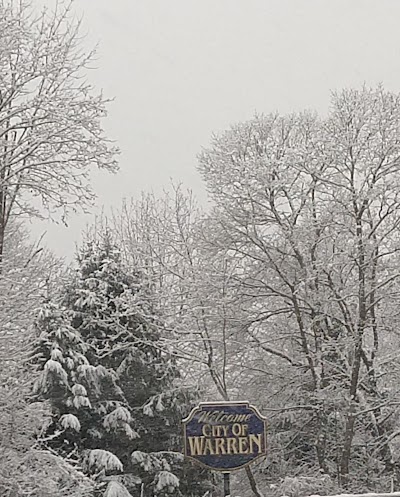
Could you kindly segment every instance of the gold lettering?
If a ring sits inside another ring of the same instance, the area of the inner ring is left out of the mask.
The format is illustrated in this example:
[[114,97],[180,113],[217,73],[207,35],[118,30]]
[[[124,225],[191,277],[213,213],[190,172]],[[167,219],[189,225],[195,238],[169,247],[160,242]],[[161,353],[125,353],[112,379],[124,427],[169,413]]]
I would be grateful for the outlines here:
[[238,423],[234,423],[232,426],[232,434],[237,437],[241,436],[242,434],[242,425]]
[[246,422],[250,420],[253,414],[227,414],[223,411],[217,410],[212,411],[202,411],[197,414],[196,417],[198,423],[216,423],[220,422],[237,423],[241,423]]
[[216,438],[223,436],[223,430],[224,426],[222,425],[218,425],[216,426],[212,426],[212,436]]
[[255,444],[258,448],[257,452],[255,453],[261,453],[262,451],[262,434],[255,435],[251,434],[249,436],[249,441],[250,447],[249,451],[250,453],[254,453],[253,445]]
[[[222,425],[215,427],[209,425],[204,425],[202,431],[204,436],[198,436],[188,437],[189,449],[189,455],[193,456],[237,454],[259,454],[263,452],[264,447],[263,434],[251,434],[248,436],[238,436],[238,434],[243,435],[248,431],[248,426],[236,424],[232,426],[233,437],[225,437],[228,427]],[[216,437],[212,436],[215,428],[219,435],[225,435]]]
[[201,422],[207,421],[208,413],[206,412],[200,412],[198,415],[197,422],[199,423],[203,423]]
[[227,454],[237,454],[238,452],[237,443],[237,439],[232,437],[226,439],[227,443]]
[[223,436],[226,437],[228,437],[229,425],[222,425],[223,432]]
[[210,437],[211,435],[211,426],[208,424],[204,424],[202,428],[202,434],[206,437]]
[[248,438],[246,437],[241,437],[238,439],[239,443],[239,453],[242,454],[248,454],[249,452],[248,442]]
[[206,439],[205,441],[204,450],[202,455],[206,455],[207,451],[208,451],[210,455],[214,455],[215,453],[212,443],[212,440],[210,439]]
[[215,454],[217,455],[222,454],[226,454],[225,443],[225,439],[221,438],[216,438],[215,441]]
[[202,437],[188,437],[190,449],[190,455],[194,456],[199,455],[203,455],[204,453],[204,436],[200,436]]

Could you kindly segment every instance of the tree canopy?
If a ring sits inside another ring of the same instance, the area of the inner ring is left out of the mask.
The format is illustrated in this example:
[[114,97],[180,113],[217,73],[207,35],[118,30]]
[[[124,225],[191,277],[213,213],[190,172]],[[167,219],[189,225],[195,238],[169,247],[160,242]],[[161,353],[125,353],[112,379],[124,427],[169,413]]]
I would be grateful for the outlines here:
[[[78,268],[57,303],[45,304],[39,313],[36,325],[39,336],[38,353],[42,372],[37,382],[36,389],[41,398],[50,401],[55,419],[46,432],[50,446],[66,458],[75,456],[86,472],[99,480],[107,495],[117,484],[135,496],[141,490],[143,495],[195,495],[207,488],[207,472],[194,471],[183,464],[183,457],[180,453],[180,421],[195,398],[195,389],[180,385],[179,372],[172,354],[162,341],[164,326],[154,311],[146,276],[136,271],[128,271],[122,262],[119,251],[106,234],[103,240],[89,242],[78,255]],[[115,495],[125,495],[123,490]],[[190,475],[190,484],[186,479]]]

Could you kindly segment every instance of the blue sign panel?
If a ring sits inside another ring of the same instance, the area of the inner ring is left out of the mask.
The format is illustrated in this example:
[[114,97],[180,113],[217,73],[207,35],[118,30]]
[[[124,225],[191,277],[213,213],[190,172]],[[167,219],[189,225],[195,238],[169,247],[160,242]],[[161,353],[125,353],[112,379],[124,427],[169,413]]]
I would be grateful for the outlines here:
[[249,464],[259,457],[266,455],[266,420],[256,409],[247,402],[222,402],[220,403],[201,403],[198,407],[194,408],[188,417],[183,420],[184,438],[184,452],[186,456],[213,470],[228,471],[239,469]]

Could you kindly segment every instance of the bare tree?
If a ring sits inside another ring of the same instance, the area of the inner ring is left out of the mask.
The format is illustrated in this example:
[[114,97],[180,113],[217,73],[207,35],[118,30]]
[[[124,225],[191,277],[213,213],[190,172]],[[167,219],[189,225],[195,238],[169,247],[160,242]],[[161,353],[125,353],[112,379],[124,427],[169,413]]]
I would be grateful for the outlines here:
[[[303,428],[291,421],[286,423],[297,431],[285,448],[297,447],[297,457],[333,476],[337,475],[341,484],[348,485],[352,476],[365,484],[381,484],[375,470],[375,483],[367,482],[365,469],[371,457],[383,465],[383,473],[396,480],[398,471],[393,443],[396,437],[398,360],[387,345],[396,343],[398,285],[400,145],[400,96],[378,90],[344,91],[333,96],[331,113],[325,120],[306,114],[283,117],[275,115],[257,117],[249,123],[240,124],[214,140],[211,147],[201,155],[200,167],[217,207],[213,213],[220,230],[212,243],[231,250],[244,264],[245,270],[235,277],[248,304],[248,320],[244,340],[253,340],[262,352],[286,362],[287,371],[297,371],[297,388],[289,390],[291,401],[302,400],[305,411]],[[282,413],[289,406],[282,405]]]
[[73,18],[71,1],[57,2],[54,11],[44,10],[38,14],[26,0],[14,2],[1,0],[0,5],[0,258],[4,249],[5,230],[12,214],[40,215],[44,206],[52,217],[58,209],[64,219],[70,210],[85,206],[92,201],[93,195],[89,185],[89,173],[92,165],[114,172],[117,168],[115,157],[116,150],[105,137],[101,125],[101,119],[105,116],[107,100],[86,81],[86,75],[95,52],[84,53],[80,31],[82,23]]
[[[168,326],[168,332],[164,337],[164,346],[171,350],[181,365],[185,381],[199,384],[211,399],[229,400],[241,398],[245,381],[250,376],[248,362],[253,353],[251,344],[242,343],[240,339],[244,318],[240,312],[242,296],[237,294],[237,286],[232,276],[240,270],[241,262],[231,256],[228,250],[220,250],[209,243],[214,228],[199,209],[191,192],[186,192],[179,186],[159,197],[143,194],[139,201],[125,201],[121,210],[115,212],[111,220],[103,219],[98,223],[113,232],[125,259],[132,266],[142,268],[149,277],[157,300],[156,305]],[[247,468],[246,472],[254,495],[258,497],[262,495],[251,470]]]
[[245,395],[270,412],[272,453],[267,464],[276,468],[275,477],[310,471],[324,472],[348,488],[353,482],[368,487],[384,488],[391,479],[398,481],[397,439],[399,363],[394,348],[398,347],[398,312],[399,170],[398,166],[400,106],[398,96],[379,90],[346,91],[333,96],[331,114],[324,120],[310,113],[290,116],[261,116],[235,127],[213,140],[212,146],[201,155],[200,167],[216,205],[208,217],[196,214],[192,201],[177,190],[175,196],[158,199],[145,195],[139,203],[126,204],[109,225],[117,231],[125,257],[146,268],[157,291],[158,299],[172,330],[167,343],[187,365],[187,372],[206,373],[212,380],[215,393],[226,399]]

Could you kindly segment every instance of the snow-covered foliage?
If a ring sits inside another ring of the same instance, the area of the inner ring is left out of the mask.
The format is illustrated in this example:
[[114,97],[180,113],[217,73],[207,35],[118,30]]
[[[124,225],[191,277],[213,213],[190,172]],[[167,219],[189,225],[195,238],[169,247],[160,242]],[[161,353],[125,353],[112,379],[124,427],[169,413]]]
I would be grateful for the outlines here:
[[[64,454],[81,455],[86,473],[94,475],[136,475],[144,486],[145,495],[150,495],[156,487],[160,495],[169,493],[183,471],[182,456],[168,451],[176,447],[183,404],[190,398],[189,392],[178,385],[179,374],[174,360],[163,342],[164,326],[155,311],[146,274],[129,270],[123,265],[119,251],[112,243],[109,234],[105,233],[97,239],[88,241],[78,256],[78,266],[57,302],[46,303],[38,312],[36,326],[39,336],[38,359],[42,369],[36,388],[39,395],[49,400],[54,409],[55,421],[46,432],[53,449]],[[117,485],[108,485],[107,493],[125,487],[128,492],[135,493],[138,484],[119,480]],[[148,464],[139,464],[131,454],[140,451]],[[172,473],[175,477],[157,476],[161,471]]]
[[88,471],[93,472],[103,471],[108,472],[114,472],[112,471],[123,472],[123,465],[116,455],[106,450],[98,449],[94,449],[88,451],[84,459],[84,464]]
[[70,428],[78,432],[80,431],[81,427],[79,420],[75,415],[68,413],[70,414],[64,414],[60,419],[60,424],[62,428],[66,429]]
[[160,471],[157,475],[156,480],[156,484],[154,488],[156,494],[160,494],[161,492],[165,492],[170,494],[176,492],[179,486],[179,479],[173,474],[168,471]]
[[0,447],[0,496],[16,495],[17,488],[24,495],[42,494],[46,487],[57,488],[57,479],[63,470],[58,470],[63,464],[63,460],[56,458],[48,459],[49,455],[38,450],[37,440],[50,418],[49,406],[40,402],[33,402],[31,388],[38,374],[31,362],[34,346],[34,332],[31,325],[36,307],[53,284],[53,275],[57,275],[60,267],[59,261],[36,243],[30,241],[27,232],[21,224],[14,220],[9,223],[6,233],[4,250],[0,262]]
[[107,486],[104,496],[105,497],[132,497],[132,496],[128,491],[125,486],[124,486],[120,483],[116,481],[110,481]]
[[[35,10],[34,2],[1,0],[0,5],[0,302],[0,480],[0,494],[7,496],[48,495],[60,497],[88,495],[92,489],[91,483],[69,463],[51,453],[39,449],[35,422],[41,418],[42,409],[36,404],[37,412],[31,412],[32,384],[38,377],[32,358],[35,337],[31,326],[35,310],[42,301],[51,295],[55,276],[61,276],[61,263],[38,243],[30,242],[21,220],[47,214],[51,217],[58,215],[64,220],[70,211],[90,203],[93,198],[89,183],[88,171],[93,165],[111,171],[116,171],[115,150],[106,140],[101,125],[107,103],[85,80],[85,71],[91,56],[82,50],[79,22],[75,20],[69,0],[58,2],[54,10]],[[36,382],[38,387],[51,384],[62,390],[71,387],[73,360],[64,350],[54,347],[49,354],[44,376]],[[79,425],[71,418],[63,418],[64,429],[76,429]],[[59,327],[57,340],[69,333]]]
[[0,419],[0,431],[2,435],[0,441],[0,495],[6,497],[14,495],[21,497],[32,495],[66,497],[89,497],[93,495],[94,483],[76,467],[62,458],[41,448],[40,439],[46,426],[51,422],[51,414],[48,403],[30,403],[20,396],[18,404],[10,405],[11,411],[2,409]]
[[148,453],[137,450],[131,454],[131,459],[134,464],[138,464],[146,471],[155,471],[153,470],[162,471],[171,471],[171,467],[178,464],[182,463],[184,459],[183,454],[178,452],[166,451],[162,452]]

